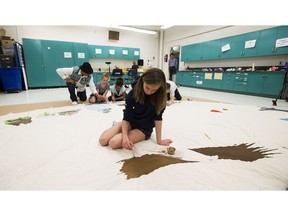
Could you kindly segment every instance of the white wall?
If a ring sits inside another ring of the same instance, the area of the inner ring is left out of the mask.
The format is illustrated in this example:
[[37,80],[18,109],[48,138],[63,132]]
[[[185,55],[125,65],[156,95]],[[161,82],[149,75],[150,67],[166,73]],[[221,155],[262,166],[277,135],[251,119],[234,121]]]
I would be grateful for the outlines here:
[[[22,42],[22,38],[28,38],[54,40],[80,42],[84,42],[89,44],[140,48],[140,58],[144,59],[144,68],[149,66],[156,67],[160,67],[168,76],[168,63],[163,60],[164,54],[169,54],[170,48],[174,46],[192,44],[245,33],[275,27],[271,25],[263,25],[255,26],[243,25],[233,26],[215,25],[187,26],[175,26],[160,32],[157,36],[121,30],[115,30],[120,32],[120,37],[119,41],[114,41],[108,40],[108,28],[89,26],[1,26],[7,31],[6,35],[14,37],[17,41]],[[261,66],[278,65],[280,61],[288,61],[287,55],[280,55],[282,56],[247,58],[213,61],[203,61],[188,63],[180,62],[180,69],[186,66],[193,67],[226,67],[249,66],[255,63],[255,66]],[[131,67],[133,61],[127,60],[90,59],[93,68],[98,69],[109,69],[104,61],[112,61],[111,68],[115,66],[124,67]]]
[[[1,26],[7,31],[5,35],[13,37],[13,38],[20,43],[22,43],[22,38],[26,38],[48,40],[66,41],[75,42],[82,42],[87,43],[93,45],[101,45],[114,46],[125,47],[140,48],[140,58],[144,60],[145,67],[147,63],[152,61],[152,66],[157,67],[158,43],[158,36],[122,30],[108,29],[108,28],[92,26],[74,26],[69,26]],[[90,59],[89,61],[93,68],[107,69],[108,67],[105,63],[106,61],[110,61],[113,63],[109,67],[114,68],[115,66],[122,67],[132,67],[132,60],[108,59]],[[108,40],[108,34],[109,30],[114,30],[120,32],[120,36],[118,41]],[[153,58],[155,59],[153,62]]]

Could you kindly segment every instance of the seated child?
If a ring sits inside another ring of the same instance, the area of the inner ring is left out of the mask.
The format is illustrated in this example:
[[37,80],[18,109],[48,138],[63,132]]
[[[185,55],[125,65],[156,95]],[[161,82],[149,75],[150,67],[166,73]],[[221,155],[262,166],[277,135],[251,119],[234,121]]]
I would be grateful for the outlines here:
[[109,77],[110,79],[109,73],[102,74],[101,81],[97,83],[96,88],[97,92],[96,95],[91,94],[89,98],[89,102],[92,103],[100,103],[107,102],[107,94],[110,89],[109,81]]
[[112,86],[111,87],[111,96],[108,97],[108,100],[111,101],[115,102],[116,101],[121,101],[126,99],[126,93],[127,95],[125,87],[123,85],[123,78],[119,77],[116,79],[116,83]]

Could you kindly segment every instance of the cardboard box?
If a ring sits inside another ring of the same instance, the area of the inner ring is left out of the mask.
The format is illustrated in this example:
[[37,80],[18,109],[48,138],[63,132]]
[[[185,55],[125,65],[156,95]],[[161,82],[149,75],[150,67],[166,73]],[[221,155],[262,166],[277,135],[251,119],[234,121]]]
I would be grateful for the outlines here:
[[0,46],[3,48],[13,48],[15,42],[12,40],[0,40]]
[[1,37],[6,35],[6,30],[2,28],[0,28],[0,35]]

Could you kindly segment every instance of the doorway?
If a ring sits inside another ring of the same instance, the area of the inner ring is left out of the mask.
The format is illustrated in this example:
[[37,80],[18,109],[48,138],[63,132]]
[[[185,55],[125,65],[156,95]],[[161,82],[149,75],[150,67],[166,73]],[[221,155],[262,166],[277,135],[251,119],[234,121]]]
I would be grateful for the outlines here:
[[172,55],[177,59],[176,74],[174,75],[173,75],[172,79],[176,84],[176,80],[177,71],[179,71],[179,63],[180,49],[180,45],[176,45],[178,46],[174,46],[170,48],[170,54],[174,54]]

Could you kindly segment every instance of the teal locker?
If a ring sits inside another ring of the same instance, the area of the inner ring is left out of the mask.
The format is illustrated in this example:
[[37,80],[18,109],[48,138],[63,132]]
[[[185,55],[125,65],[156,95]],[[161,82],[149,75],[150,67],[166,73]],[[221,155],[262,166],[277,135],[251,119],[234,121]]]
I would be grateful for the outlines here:
[[42,45],[40,40],[38,40],[23,38],[23,49],[25,60],[27,77],[28,87],[31,88],[38,87],[42,87],[46,86],[46,80],[44,70],[43,60],[42,51]]
[[257,56],[274,55],[275,51],[275,40],[276,42],[278,28],[273,28],[269,29],[261,30],[259,35],[259,39],[257,45]]
[[83,62],[89,62],[88,45],[87,43],[78,43],[74,42],[73,44],[74,48],[74,64],[75,66],[79,66],[83,64]]
[[[288,26],[280,26],[279,28],[278,26],[277,39],[282,39],[286,38],[286,42],[287,41],[288,35]],[[283,54],[287,55],[288,53],[288,46],[286,45],[287,46],[276,47],[275,48],[275,54]],[[276,46],[276,44],[274,45]]]

